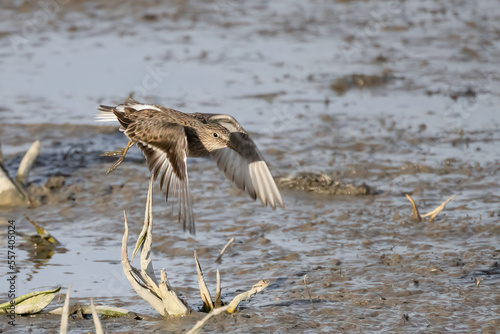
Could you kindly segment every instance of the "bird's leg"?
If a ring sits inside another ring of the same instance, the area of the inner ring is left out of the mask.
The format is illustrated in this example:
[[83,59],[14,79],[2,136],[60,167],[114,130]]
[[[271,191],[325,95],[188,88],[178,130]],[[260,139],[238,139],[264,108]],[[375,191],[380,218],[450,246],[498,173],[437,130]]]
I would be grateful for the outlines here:
[[127,151],[136,143],[130,140],[129,141],[126,147],[121,150],[117,151],[112,151],[106,152],[101,156],[115,156],[121,154],[121,157],[114,163],[112,167],[110,167],[106,173],[106,175],[110,173],[116,169],[121,163],[124,159],[127,152]]
[[114,151],[108,151],[101,154],[100,156],[103,157],[115,156],[122,155],[124,150],[124,149],[125,148]]

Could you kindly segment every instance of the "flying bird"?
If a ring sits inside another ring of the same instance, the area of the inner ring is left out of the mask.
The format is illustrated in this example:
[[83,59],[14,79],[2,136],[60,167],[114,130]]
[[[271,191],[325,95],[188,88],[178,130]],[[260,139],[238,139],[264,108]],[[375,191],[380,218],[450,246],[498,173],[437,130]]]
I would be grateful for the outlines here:
[[240,189],[247,192],[254,200],[259,198],[262,203],[275,209],[277,206],[284,207],[280,193],[265,161],[252,139],[234,117],[225,114],[185,113],[157,105],[141,103],[129,98],[127,101],[115,107],[100,105],[97,121],[119,121],[120,129],[129,139],[127,146],[119,152],[106,152],[110,155],[122,154],[106,174],[112,172],[123,161],[128,150],[135,144],[143,153],[154,180],[160,179],[160,189],[166,188],[166,201],[171,193],[177,193],[179,201],[179,219],[184,229],[195,235],[195,227],[186,161],[187,157],[211,157],[228,178]]

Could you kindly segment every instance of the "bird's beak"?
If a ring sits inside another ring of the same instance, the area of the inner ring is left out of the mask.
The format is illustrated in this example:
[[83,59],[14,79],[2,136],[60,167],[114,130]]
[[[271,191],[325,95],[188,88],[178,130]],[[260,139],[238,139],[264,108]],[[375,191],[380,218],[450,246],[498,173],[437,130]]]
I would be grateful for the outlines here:
[[230,142],[228,142],[227,145],[227,147],[237,152],[238,152],[235,146]]

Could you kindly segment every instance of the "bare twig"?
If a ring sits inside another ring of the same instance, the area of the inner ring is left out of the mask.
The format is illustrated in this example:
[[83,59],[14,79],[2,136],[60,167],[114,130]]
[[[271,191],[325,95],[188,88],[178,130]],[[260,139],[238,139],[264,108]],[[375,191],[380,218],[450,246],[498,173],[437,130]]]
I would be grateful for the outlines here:
[[221,263],[221,259],[223,255],[225,252],[234,241],[235,239],[236,238],[232,237],[223,248],[220,253],[215,262],[220,264]]
[[27,186],[29,173],[36,159],[40,152],[40,143],[37,139],[31,146],[23,158],[19,166],[17,176],[17,180],[23,187]]
[[141,255],[140,257],[141,267],[140,271],[131,266],[128,256],[127,250],[128,228],[128,222],[125,212],[125,231],[122,240],[122,267],[127,278],[136,292],[163,316],[172,315],[183,315],[190,311],[179,298],[169,285],[165,271],[163,270],[161,276],[161,281],[159,285],[154,273],[151,256],[152,252],[152,225],[153,221],[152,208],[152,189],[153,179],[151,176],[148,192],[143,229],[136,244],[135,251],[141,248]]
[[26,191],[14,180],[10,178],[7,171],[0,162],[0,206],[14,206],[25,205],[29,203],[29,197]]
[[429,221],[432,222],[437,215],[443,210],[448,202],[455,198],[455,195],[454,195],[450,197],[434,210],[421,216],[422,217],[426,217],[430,216]]
[[249,298],[253,295],[261,291],[267,287],[271,283],[267,280],[263,280],[253,286],[252,289],[244,293],[237,295],[230,304],[225,306],[214,309],[209,313],[202,319],[196,323],[194,327],[189,331],[185,334],[195,334],[199,333],[202,328],[206,323],[209,320],[213,317],[224,312],[230,313],[234,313],[240,302],[245,299]]
[[[145,217],[143,227],[137,240],[136,245],[133,252],[132,259],[133,261],[138,250],[142,248],[145,242],[149,241],[152,242],[151,240],[146,240],[148,234],[152,239],[152,225],[153,221],[152,210],[152,184],[154,180],[151,175],[149,186],[147,200],[146,204]],[[146,254],[149,252],[145,252],[145,256]],[[142,257],[141,260],[142,262]]]
[[313,302],[313,301],[309,288],[307,284],[306,277],[307,279],[307,275],[304,275],[304,284],[306,288],[307,293],[309,297],[313,311],[315,308]]
[[31,199],[25,188],[28,182],[28,176],[34,162],[40,151],[40,141],[35,141],[25,155],[22,160],[18,169],[17,179],[11,179],[3,165],[0,151],[0,205],[5,206],[31,205]]
[[[131,266],[128,258],[127,249],[128,227],[127,219],[125,214],[125,229],[122,241],[122,266],[125,274],[135,291],[155,309],[159,313],[163,316],[172,315],[185,315],[189,310],[178,298],[174,291],[172,291],[165,276],[165,281],[163,278],[159,288],[154,282],[150,287],[147,282],[152,282],[151,277],[143,278],[141,272]],[[161,286],[165,283],[165,287]]]
[[137,276],[133,275],[134,271],[130,264],[128,259],[127,248],[128,228],[128,224],[126,215],[124,212],[125,220],[125,229],[124,234],[122,240],[122,266],[125,274],[127,278],[136,292],[140,296],[145,300],[162,315],[166,315],[163,305],[161,301],[158,296],[154,294],[144,285],[139,283]]
[[158,281],[154,273],[153,263],[151,258],[152,252],[152,240],[153,232],[152,234],[153,222],[152,206],[153,184],[153,175],[151,175],[148,192],[145,213],[145,217],[143,225],[143,232],[146,228],[146,233],[142,247],[140,256],[141,272],[142,276],[146,279],[148,286],[152,288],[155,293],[159,295],[159,290],[157,289]]
[[216,308],[221,307],[222,303],[221,298],[221,285],[219,268],[217,268],[216,276],[217,282],[216,289],[216,293],[214,303],[214,307]]
[[96,308],[93,302],[93,298],[90,299],[91,304],[92,316],[96,330],[96,334],[101,334],[105,333],[103,331],[99,317],[97,313]]
[[411,220],[418,222],[421,222],[422,220],[421,216],[420,215],[417,207],[415,203],[411,197],[407,194],[406,195],[406,196],[411,203],[412,205],[412,211]]
[[226,306],[214,309],[210,312],[202,319],[196,323],[194,327],[189,331],[185,334],[195,334],[199,333],[208,320],[209,320],[213,317],[227,311],[230,305],[226,305]]
[[229,306],[227,312],[230,313],[234,313],[240,302],[245,299],[249,298],[255,294],[256,294],[264,289],[270,284],[270,280],[262,280],[255,284],[252,288],[252,289],[248,291],[238,295],[234,298],[228,306]]
[[476,287],[479,288],[481,281],[483,281],[484,278],[480,277],[476,277]]
[[72,285],[70,284],[69,284],[66,295],[62,313],[61,315],[61,319],[60,334],[66,334],[67,332],[69,313],[69,309],[70,293]]
[[422,220],[422,218],[430,217],[428,222],[432,222],[437,215],[443,210],[448,202],[452,200],[455,196],[456,195],[454,195],[450,197],[446,200],[439,206],[430,212],[420,216],[417,206],[411,197],[407,194],[406,195],[406,196],[411,203],[412,205],[412,213],[411,220],[419,222],[423,221]]
[[211,311],[214,307],[210,293],[206,285],[201,267],[198,258],[196,250],[194,250],[194,256],[197,268],[199,285],[201,297],[203,301],[203,311],[207,312]]

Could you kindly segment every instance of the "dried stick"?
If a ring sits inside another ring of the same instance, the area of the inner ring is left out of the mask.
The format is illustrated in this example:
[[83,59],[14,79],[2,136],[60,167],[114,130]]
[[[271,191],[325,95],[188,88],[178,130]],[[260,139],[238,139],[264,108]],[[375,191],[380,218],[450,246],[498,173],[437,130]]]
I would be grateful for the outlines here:
[[215,261],[215,263],[221,263],[221,259],[223,255],[228,248],[234,241],[235,240],[234,237],[232,237],[223,248],[220,253],[219,255]]
[[304,284],[306,288],[306,290],[308,294],[311,304],[313,310],[315,310],[315,309],[309,288],[307,284],[306,277],[307,279],[307,275],[304,275]]
[[196,250],[194,250],[194,254],[198,275],[198,279],[201,297],[203,301],[203,309],[206,313],[207,312],[211,311],[214,307],[210,293],[206,285],[201,267],[198,258]]
[[199,333],[208,320],[209,320],[213,317],[227,311],[230,305],[226,305],[226,306],[214,309],[209,313],[202,319],[196,323],[194,327],[189,331],[185,334],[195,334]]
[[411,203],[412,205],[412,211],[411,220],[419,222],[423,221],[420,215],[417,207],[415,203],[411,197],[407,194],[406,195],[406,196]]
[[69,313],[69,309],[70,293],[72,285],[70,284],[69,284],[66,295],[62,313],[61,315],[61,319],[60,334],[66,334],[67,332]]
[[216,276],[217,282],[216,289],[216,293],[214,303],[214,307],[217,308],[221,307],[222,306],[221,293],[221,284],[219,268],[217,268]]
[[437,215],[443,210],[448,202],[452,200],[455,196],[455,195],[452,196],[442,203],[442,204],[432,211],[421,216],[424,217],[430,216],[429,221],[432,222]]
[[97,313],[96,308],[93,302],[93,298],[90,299],[91,303],[91,306],[92,316],[96,330],[96,334],[104,334],[99,317]]
[[23,187],[27,186],[29,173],[36,159],[40,152],[40,140],[36,140],[31,146],[23,158],[19,166],[17,176],[17,180]]
[[240,302],[245,299],[249,298],[253,295],[263,290],[269,285],[270,281],[268,280],[262,280],[253,286],[252,289],[236,296],[230,304],[219,308],[215,308],[202,319],[196,323],[194,327],[189,331],[185,334],[195,334],[199,333],[202,328],[208,320],[215,316],[224,312],[230,313],[234,313]]

